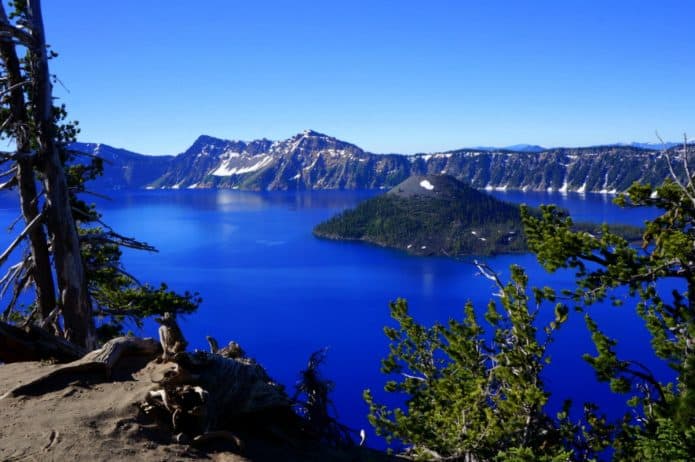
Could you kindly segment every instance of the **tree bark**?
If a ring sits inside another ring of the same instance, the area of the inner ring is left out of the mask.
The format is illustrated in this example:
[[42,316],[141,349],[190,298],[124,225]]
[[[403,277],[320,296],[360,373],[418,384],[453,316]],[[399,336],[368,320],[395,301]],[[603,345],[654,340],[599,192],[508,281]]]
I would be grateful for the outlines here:
[[150,412],[156,407],[166,416],[163,421],[168,426],[172,424],[174,433],[183,432],[192,438],[210,431],[229,430],[238,427],[241,421],[247,429],[255,422],[270,428],[275,425],[296,429],[300,427],[299,417],[291,410],[291,401],[282,387],[273,381],[262,366],[248,358],[230,358],[199,351],[177,353],[172,360],[177,366],[160,380],[151,379],[161,387],[157,390],[151,390],[145,411]]
[[[18,154],[17,167],[17,177],[20,195],[20,204],[24,221],[28,224],[38,216],[38,202],[33,162],[33,158],[28,156],[30,149],[30,142],[28,134],[28,118],[25,107],[24,90],[22,86],[22,77],[18,57],[13,44],[9,41],[1,41],[0,46],[0,56],[5,64],[7,75],[7,85],[12,88],[10,95],[10,108]],[[36,290],[37,305],[42,318],[47,317],[55,307],[56,297],[46,235],[41,226],[35,226],[29,234],[30,252],[33,260],[31,274]],[[7,18],[4,8],[0,3],[0,20],[7,23]]]
[[45,37],[40,0],[27,0],[33,40],[30,57],[33,68],[33,101],[35,109],[34,116],[38,132],[39,156],[40,169],[44,174],[44,186],[48,208],[48,227],[53,239],[53,246],[57,278],[65,329],[70,340],[79,345],[92,349],[96,343],[91,301],[89,296],[76,225],[73,217],[64,170],[57,143],[53,115],[52,87],[48,66]]
[[66,362],[73,361],[81,357],[84,353],[83,349],[61,338],[57,337],[45,330],[33,324],[29,325],[24,328],[5,323],[0,321],[0,361],[7,363],[27,361],[56,360],[60,362]]
[[111,379],[111,374],[122,358],[135,356],[140,357],[148,362],[161,352],[160,344],[151,338],[123,337],[118,337],[111,340],[99,349],[92,351],[79,359],[56,367],[37,377],[10,390],[1,397],[42,394],[54,389],[56,385],[60,388],[63,384],[60,379],[67,378],[72,381],[79,378],[80,374],[94,373],[100,376],[100,380],[105,381]]
[[[46,236],[42,226],[36,226],[29,234],[30,249],[33,262],[31,271],[32,277],[35,283],[37,304],[42,319],[46,318],[55,308],[56,302],[55,290]],[[18,179],[20,191],[20,203],[24,220],[28,223],[38,215],[36,186],[32,163],[21,159],[18,163]]]

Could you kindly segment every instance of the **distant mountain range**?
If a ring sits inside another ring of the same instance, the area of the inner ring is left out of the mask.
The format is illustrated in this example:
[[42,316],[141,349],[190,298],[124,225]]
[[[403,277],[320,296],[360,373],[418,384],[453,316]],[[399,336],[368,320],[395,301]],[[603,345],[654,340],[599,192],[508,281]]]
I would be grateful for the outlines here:
[[[533,145],[517,145],[504,148],[470,148],[434,153],[410,155],[369,153],[354,145],[314,131],[307,130],[286,140],[274,141],[264,139],[247,142],[226,140],[204,135],[199,137],[186,151],[175,156],[147,156],[102,144],[74,143],[72,149],[105,158],[105,173],[96,183],[95,187],[110,189],[144,188],[148,189],[219,188],[251,190],[383,189],[391,188],[412,175],[439,174],[446,173],[479,189],[614,193],[625,190],[635,180],[658,185],[669,175],[663,152],[650,148],[655,145],[616,145],[574,148],[544,148]],[[679,156],[679,145],[668,143],[675,157]]]
[[623,145],[635,147],[644,149],[659,150],[665,150],[684,145],[681,143],[668,142],[660,143],[648,143],[632,142],[630,143],[619,143],[616,145]]
[[548,149],[538,145],[520,144],[515,145],[507,146],[502,148],[498,147],[480,146],[468,149],[474,150],[487,151],[504,151],[527,152],[540,152]]
[[[552,149],[558,149],[556,148],[547,148],[539,145],[523,144],[516,144],[511,146],[501,147],[494,147],[482,146],[471,148],[472,150],[491,151],[504,151],[527,152],[540,152]],[[682,145],[682,143],[667,142],[661,143],[650,143],[633,142],[629,143],[615,143],[614,146],[628,146],[651,150],[659,150],[670,149]]]

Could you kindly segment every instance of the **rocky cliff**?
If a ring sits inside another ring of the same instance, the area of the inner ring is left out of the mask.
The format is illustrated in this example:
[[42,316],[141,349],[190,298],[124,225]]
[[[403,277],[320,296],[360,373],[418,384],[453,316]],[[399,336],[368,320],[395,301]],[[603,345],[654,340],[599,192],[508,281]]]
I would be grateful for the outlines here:
[[[634,180],[658,185],[669,175],[664,152],[633,146],[617,145],[578,148],[528,149],[517,150],[485,148],[464,149],[428,154],[406,155],[369,153],[354,145],[314,131],[308,130],[285,140],[275,141],[264,139],[249,142],[225,140],[202,135],[184,152],[176,156],[147,156],[113,148],[102,144],[76,143],[72,148],[106,158],[105,173],[98,185],[109,188],[226,188],[248,190],[376,189],[389,189],[412,175],[439,174],[451,175],[479,189],[498,189],[573,192],[595,192],[612,193],[625,190]],[[680,152],[677,146],[669,149],[676,158]]]

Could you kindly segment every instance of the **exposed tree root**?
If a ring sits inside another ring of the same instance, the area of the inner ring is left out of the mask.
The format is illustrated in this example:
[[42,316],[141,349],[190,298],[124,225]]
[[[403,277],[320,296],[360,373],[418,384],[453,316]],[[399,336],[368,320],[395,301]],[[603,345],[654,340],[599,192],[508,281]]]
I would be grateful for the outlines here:
[[282,387],[274,382],[260,365],[248,358],[232,358],[205,352],[182,352],[173,356],[174,367],[155,380],[159,387],[150,392],[141,406],[144,412],[170,430],[176,442],[185,442],[197,447],[212,443],[225,442],[237,451],[243,450],[243,442],[232,430],[242,428],[247,431],[255,423],[269,434],[282,433],[281,428],[298,427],[298,418],[292,411],[290,401]]

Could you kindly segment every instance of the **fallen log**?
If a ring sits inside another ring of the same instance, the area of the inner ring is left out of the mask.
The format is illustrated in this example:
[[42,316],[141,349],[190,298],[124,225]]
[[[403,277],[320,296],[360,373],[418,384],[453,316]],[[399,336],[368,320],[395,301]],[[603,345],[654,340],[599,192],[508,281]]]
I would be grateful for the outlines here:
[[84,349],[60,337],[54,335],[45,329],[33,324],[22,327],[17,326],[0,321],[0,362],[6,363],[32,361],[52,360],[63,363],[73,361],[81,357],[86,353]]
[[31,381],[16,387],[5,394],[0,399],[10,396],[14,397],[22,395],[40,394],[53,388],[52,383],[60,387],[64,379],[76,379],[81,374],[94,374],[102,380],[108,380],[111,376],[112,371],[120,360],[127,356],[137,356],[142,357],[149,362],[161,353],[160,343],[150,338],[124,337],[119,337],[109,341],[100,348],[92,351],[75,361],[55,367]]

